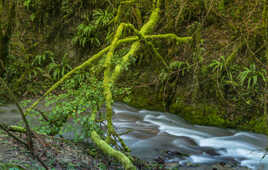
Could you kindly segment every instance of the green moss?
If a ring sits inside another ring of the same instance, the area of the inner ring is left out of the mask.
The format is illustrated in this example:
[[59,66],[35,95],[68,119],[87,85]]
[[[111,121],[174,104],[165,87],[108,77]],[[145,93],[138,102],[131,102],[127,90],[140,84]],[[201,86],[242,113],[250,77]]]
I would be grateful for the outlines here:
[[162,104],[158,101],[158,97],[154,94],[152,90],[145,88],[141,88],[133,91],[129,98],[130,98],[129,102],[126,103],[134,107],[141,109],[155,110],[164,111],[164,108]]
[[241,124],[240,127],[240,129],[245,130],[247,130],[258,133],[262,133],[268,135],[268,126],[265,116],[263,116],[259,118],[253,118],[250,120]]
[[228,121],[223,118],[223,115],[216,106],[212,105],[200,104],[196,106],[188,105],[185,104],[181,102],[173,103],[170,107],[170,112],[177,114],[182,117],[187,121],[194,124],[205,125],[214,126],[218,126],[225,127],[228,123]]

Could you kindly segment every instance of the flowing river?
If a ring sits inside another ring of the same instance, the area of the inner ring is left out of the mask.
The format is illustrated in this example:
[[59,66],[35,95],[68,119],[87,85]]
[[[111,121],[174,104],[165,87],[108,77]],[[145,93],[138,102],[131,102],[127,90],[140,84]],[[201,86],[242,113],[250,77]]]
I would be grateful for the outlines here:
[[[266,149],[268,146],[268,137],[264,135],[260,134],[220,128],[204,126],[194,125],[188,123],[179,117],[169,113],[145,110],[139,110],[122,103],[115,103],[113,107],[114,114],[113,121],[115,127],[119,133],[129,132],[121,136],[132,151],[132,155],[144,160],[162,159],[167,162],[178,162],[183,165],[186,164],[210,164],[222,162],[232,162],[235,164],[256,170],[263,169],[263,170],[268,169],[268,156],[266,156]],[[10,124],[20,120],[20,116],[15,106],[16,105],[5,105],[0,107],[0,121]]]
[[268,145],[268,137],[264,135],[247,132],[243,132],[230,129],[225,129],[213,127],[193,125],[189,124],[180,117],[167,113],[145,110],[138,110],[121,103],[116,103],[113,108],[114,114],[114,124],[117,128],[119,132],[123,132],[127,130],[134,130],[122,137],[132,151],[132,154],[142,159],[151,160],[160,157],[167,159],[166,161],[177,161],[184,165],[188,162],[196,164],[232,161],[246,167],[253,169],[268,169],[268,156],[265,156],[266,152],[265,149]]

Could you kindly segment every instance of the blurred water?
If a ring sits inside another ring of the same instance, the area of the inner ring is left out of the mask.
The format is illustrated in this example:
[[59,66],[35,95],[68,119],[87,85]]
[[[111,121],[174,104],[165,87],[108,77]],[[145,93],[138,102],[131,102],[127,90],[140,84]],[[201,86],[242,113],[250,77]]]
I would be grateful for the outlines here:
[[[165,158],[168,161],[179,161],[182,165],[188,162],[195,163],[199,163],[232,162],[239,165],[247,167],[251,169],[268,169],[268,157],[265,156],[266,152],[265,149],[268,144],[268,137],[264,135],[247,132],[241,132],[235,130],[204,126],[193,125],[189,124],[181,118],[171,114],[167,113],[145,110],[136,110],[122,103],[115,103],[113,109],[114,113],[115,113],[113,122],[118,131],[133,130],[131,133],[122,136],[132,151],[132,154],[142,159],[151,160],[161,157]],[[177,153],[172,155],[171,153]]]

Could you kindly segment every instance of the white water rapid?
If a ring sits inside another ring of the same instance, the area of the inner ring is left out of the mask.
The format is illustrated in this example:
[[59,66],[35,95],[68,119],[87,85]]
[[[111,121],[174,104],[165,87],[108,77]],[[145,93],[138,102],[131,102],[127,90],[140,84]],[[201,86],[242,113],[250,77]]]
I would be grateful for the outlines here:
[[268,169],[268,157],[265,150],[268,145],[268,137],[264,135],[247,132],[243,132],[229,129],[194,125],[189,124],[181,118],[171,114],[167,113],[145,110],[138,110],[121,103],[115,103],[113,107],[114,114],[113,121],[115,126],[119,132],[124,132],[130,129],[130,133],[123,135],[122,137],[131,150],[133,155],[146,160],[152,160],[162,156],[167,161],[178,161],[181,165],[189,162],[193,164],[211,163],[232,161],[238,165],[247,167],[254,170],[261,169],[265,170]]

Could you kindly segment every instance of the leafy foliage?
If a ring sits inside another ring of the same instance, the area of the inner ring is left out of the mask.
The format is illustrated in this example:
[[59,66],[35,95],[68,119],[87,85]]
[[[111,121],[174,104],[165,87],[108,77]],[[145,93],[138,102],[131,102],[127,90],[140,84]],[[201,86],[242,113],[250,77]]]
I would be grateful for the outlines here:
[[[93,129],[99,133],[104,135],[104,130],[103,132],[102,126],[104,126],[103,120],[105,115],[102,111],[102,107],[104,103],[103,88],[102,81],[97,78],[95,74],[98,74],[98,67],[94,67],[93,69],[85,71],[79,72],[72,78],[66,81],[62,87],[63,94],[55,95],[51,95],[46,98],[46,106],[52,109],[51,110],[48,115],[50,121],[48,122],[42,119],[42,125],[39,129],[41,132],[53,135],[58,134],[63,135],[70,134],[74,134],[75,140],[86,140],[89,138],[90,132]],[[125,94],[129,92],[129,88],[113,88],[114,95],[116,96]],[[90,121],[90,117],[92,112],[96,112],[98,116],[99,124]],[[51,122],[57,126],[51,127]],[[64,126],[67,121],[72,122]]]
[[170,63],[170,69],[179,71],[180,72],[183,77],[185,72],[185,71],[189,71],[191,67],[189,63],[181,61],[177,61]]
[[101,40],[103,36],[104,35],[100,34],[100,30],[107,27],[112,19],[113,17],[112,13],[108,12],[108,10],[103,10],[99,9],[93,11],[93,21],[88,24],[83,24],[78,25],[76,34],[72,40],[73,44],[76,44],[82,47],[90,46],[94,46],[99,47],[101,44]]
[[39,55],[37,55],[33,58],[32,65],[33,66],[44,66],[51,62],[53,63],[55,62],[54,60],[55,56],[53,52],[51,51],[44,51],[44,53]]
[[4,77],[10,82],[11,86],[16,89],[19,87],[26,87],[19,90],[30,92],[30,94],[38,94],[39,92],[38,88],[45,87],[53,82],[58,80],[60,78],[72,68],[70,65],[70,61],[67,52],[59,61],[59,57],[55,55],[52,51],[46,50],[42,53],[37,55],[27,54],[23,57],[13,56],[9,55],[9,63],[13,64],[7,64],[5,70]]
[[209,67],[213,69],[212,70],[213,72],[218,71],[216,72],[221,72],[225,70],[225,65],[226,61],[224,56],[222,56],[221,55],[220,60],[213,60],[211,64],[209,64]]
[[95,21],[93,21],[96,26],[99,27],[103,27],[107,26],[110,22],[111,24],[112,17],[113,19],[113,14],[108,11],[109,10],[105,10],[97,9],[99,10],[94,10],[93,13],[93,20]]
[[63,76],[69,71],[72,69],[72,68],[69,63],[70,63],[68,57],[66,53],[62,58],[60,62],[58,63],[54,62],[54,61],[50,63],[47,67],[48,72],[51,76],[53,80],[58,80]]

